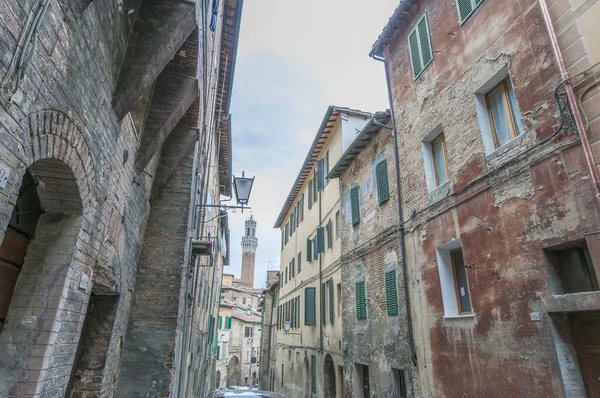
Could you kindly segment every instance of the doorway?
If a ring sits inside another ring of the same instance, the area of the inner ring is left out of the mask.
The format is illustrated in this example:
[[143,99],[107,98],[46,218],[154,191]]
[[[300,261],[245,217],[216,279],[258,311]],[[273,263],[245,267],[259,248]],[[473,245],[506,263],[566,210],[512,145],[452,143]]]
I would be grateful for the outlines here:
[[355,364],[354,385],[354,392],[356,398],[370,398],[370,389],[369,382],[370,384],[369,375],[369,366],[357,363]]
[[582,312],[578,313],[569,314],[570,323],[572,336],[576,351],[583,381],[588,397],[600,398],[600,312]]

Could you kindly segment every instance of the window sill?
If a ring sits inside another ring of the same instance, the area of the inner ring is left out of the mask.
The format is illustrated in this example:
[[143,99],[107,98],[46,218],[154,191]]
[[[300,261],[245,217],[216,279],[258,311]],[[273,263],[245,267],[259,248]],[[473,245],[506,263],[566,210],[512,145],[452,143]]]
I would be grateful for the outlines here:
[[444,315],[443,319],[463,319],[474,318],[475,316],[474,312],[470,314],[458,315]]
[[451,185],[449,179],[442,184],[437,187],[428,193],[427,196],[430,205],[438,202],[442,200],[448,196],[451,192]]
[[489,162],[505,153],[523,140],[525,136],[525,133],[522,133],[502,146],[499,147],[488,154],[485,157],[486,162]]

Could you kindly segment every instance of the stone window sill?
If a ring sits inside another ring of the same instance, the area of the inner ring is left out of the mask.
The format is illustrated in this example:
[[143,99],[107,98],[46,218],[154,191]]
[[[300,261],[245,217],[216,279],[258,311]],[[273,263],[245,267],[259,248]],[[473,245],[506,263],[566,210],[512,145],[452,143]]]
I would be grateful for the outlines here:
[[475,316],[474,312],[470,314],[458,315],[444,315],[444,319],[465,319],[474,318]]
[[449,179],[442,184],[431,191],[427,195],[428,200],[430,204],[436,203],[442,200],[448,196],[451,192],[451,180]]
[[516,145],[518,145],[524,138],[526,133],[522,133],[516,137],[502,146],[501,146],[493,151],[489,154],[487,154],[485,158],[486,162],[489,162],[505,153]]

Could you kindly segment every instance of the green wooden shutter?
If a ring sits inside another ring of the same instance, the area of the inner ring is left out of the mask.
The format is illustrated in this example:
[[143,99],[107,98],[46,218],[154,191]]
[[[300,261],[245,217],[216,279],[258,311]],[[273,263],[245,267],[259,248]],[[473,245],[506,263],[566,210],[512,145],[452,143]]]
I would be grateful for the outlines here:
[[217,346],[216,349],[216,359],[219,360],[220,360],[220,346]]
[[222,316],[219,316],[219,324],[218,329],[222,329]]
[[231,329],[232,325],[232,317],[228,316],[227,318],[226,316],[226,327],[224,328],[228,329]]
[[352,221],[353,225],[355,225],[360,222],[359,196],[358,187],[355,187],[351,189],[350,194],[351,203]]
[[316,325],[316,301],[315,303],[316,289],[313,287],[306,287],[305,290],[305,325],[309,326]]
[[326,309],[325,288],[325,283],[322,283],[321,285],[320,306],[321,323],[324,324],[326,323],[326,312],[325,314]]
[[307,262],[312,262],[313,259],[312,254],[312,243],[311,239],[307,239]]
[[387,163],[385,160],[377,164],[376,168],[376,172],[378,189],[378,195],[379,205],[389,200],[389,189],[387,167]]
[[433,56],[430,33],[426,13],[419,21],[409,35],[408,39],[409,49],[413,71],[413,76],[415,80],[433,60]]
[[386,302],[387,314],[390,315],[398,315],[397,287],[396,284],[396,273],[394,269],[386,272],[385,275]]
[[311,394],[316,397],[317,391],[317,372],[316,368],[317,364],[316,360],[316,356],[312,355],[311,358]]
[[302,252],[298,253],[297,266],[297,272],[300,273],[301,271],[301,265],[302,253],[300,253]]
[[485,0],[456,0],[456,3],[458,11],[459,21],[462,26],[467,20],[474,12],[483,2]]
[[411,60],[413,71],[413,76],[415,79],[419,76],[423,69],[420,54],[418,35],[418,33],[415,28],[410,34],[408,38],[409,47]]
[[367,315],[366,314],[366,298],[365,285],[365,281],[357,281],[356,284],[356,313],[358,319],[366,319]]
[[328,283],[329,297],[329,317],[330,323],[332,323],[333,325],[334,319],[334,301],[333,282],[331,278]]
[[324,253],[325,251],[325,245],[324,240],[325,232],[323,227],[319,227],[318,229],[317,227],[317,233],[316,237],[317,241],[317,253]]
[[308,196],[308,209],[310,209],[312,208],[313,200],[312,195],[313,185],[313,181],[311,178],[308,183],[308,190],[307,188]]
[[324,187],[324,177],[325,173],[324,158],[322,158],[318,160],[317,165],[317,186],[319,191],[320,191],[325,188]]
[[332,247],[333,241],[332,221],[331,218],[330,218],[327,225],[327,247],[330,248]]
[[430,33],[428,23],[427,15],[424,15],[419,22],[417,26],[419,33],[419,37],[421,53],[421,59],[424,70],[433,59],[433,55],[432,50]]

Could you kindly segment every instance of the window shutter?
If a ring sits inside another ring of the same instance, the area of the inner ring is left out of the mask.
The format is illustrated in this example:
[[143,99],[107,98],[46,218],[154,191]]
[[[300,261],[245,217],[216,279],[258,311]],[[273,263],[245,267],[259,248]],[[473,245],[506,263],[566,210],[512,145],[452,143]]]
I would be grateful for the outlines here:
[[358,191],[358,187],[355,187],[351,189],[350,195],[351,203],[352,221],[353,225],[356,225],[360,220],[359,198]]
[[219,324],[218,329],[222,329],[222,316],[219,316]]
[[301,312],[300,307],[300,296],[296,297],[296,301],[297,311],[296,310],[297,318],[297,322],[298,328],[300,325],[300,316]]
[[356,314],[358,319],[366,319],[366,298],[365,285],[365,281],[357,281],[356,284]]
[[[474,10],[473,0],[456,0],[459,18],[459,23],[463,24],[473,12]],[[483,0],[478,0],[478,6],[482,1]]]
[[327,234],[328,232],[327,236],[328,248],[331,248],[332,246],[333,240],[332,221],[333,220],[329,219],[328,223]]
[[320,191],[325,188],[324,187],[324,177],[325,171],[324,162],[324,158],[322,158],[318,160],[317,167],[317,178],[318,190]]
[[291,327],[294,328],[296,327],[295,322],[295,310],[294,299],[292,299],[291,304]]
[[333,286],[333,282],[331,278],[328,283],[329,297],[329,317],[330,323],[332,323],[333,325],[334,319],[334,299]]
[[317,227],[317,236],[316,234],[317,242],[317,253],[323,253],[325,252],[325,248],[324,235],[325,232],[323,227],[319,227],[318,229]]
[[379,205],[389,200],[389,191],[388,178],[387,167],[387,163],[385,160],[377,164],[376,170],[378,189],[378,193]]
[[421,71],[423,70],[420,55],[419,45],[418,40],[418,36],[417,38],[418,32],[414,29],[410,34],[408,39],[410,52],[411,60],[413,71],[413,77],[415,78],[420,75]]
[[305,325],[311,326],[316,324],[316,302],[315,304],[316,289],[313,287],[306,287],[305,290]]
[[316,356],[312,355],[311,358],[311,394],[313,397],[316,396],[317,392],[317,374],[316,367],[317,365]]
[[312,207],[312,202],[313,204],[312,198],[313,182],[312,178],[308,183],[308,209],[311,209]]
[[386,302],[387,314],[390,315],[398,315],[397,287],[396,286],[396,275],[395,268],[385,273]]
[[310,262],[313,260],[312,253],[312,243],[311,239],[307,239],[307,261]]
[[216,349],[216,359],[219,360],[220,360],[220,346],[217,346]]
[[302,194],[300,201],[300,221],[303,221],[304,211],[304,194]]
[[301,261],[302,255],[301,257],[301,253],[302,252],[298,253],[297,266],[297,272],[300,273],[301,271]]
[[421,53],[421,58],[423,70],[432,60],[433,58],[430,33],[428,24],[427,15],[425,15],[419,22],[417,26],[419,34],[420,47]]
[[326,323],[326,308],[325,287],[325,283],[321,283],[320,307],[321,323],[324,324]]

